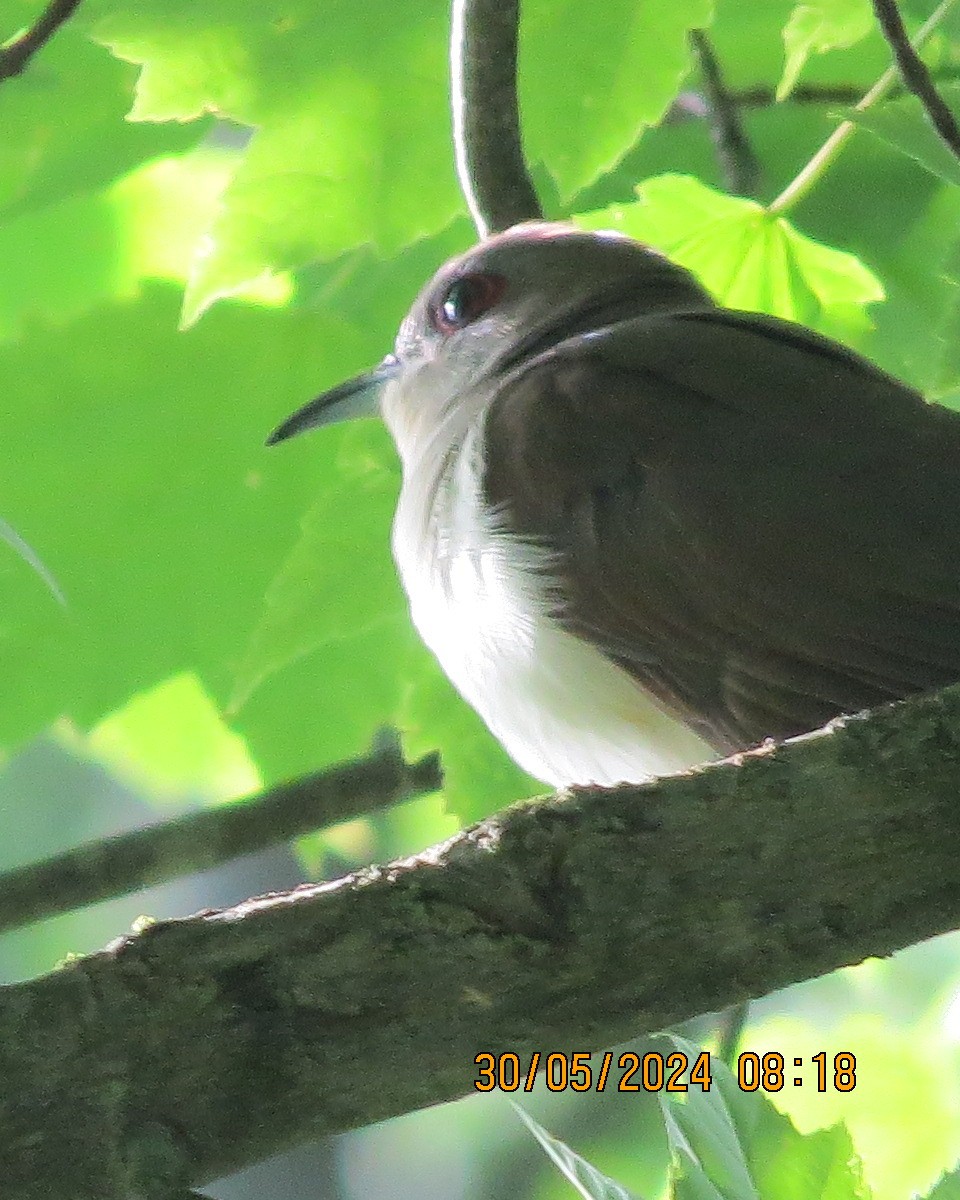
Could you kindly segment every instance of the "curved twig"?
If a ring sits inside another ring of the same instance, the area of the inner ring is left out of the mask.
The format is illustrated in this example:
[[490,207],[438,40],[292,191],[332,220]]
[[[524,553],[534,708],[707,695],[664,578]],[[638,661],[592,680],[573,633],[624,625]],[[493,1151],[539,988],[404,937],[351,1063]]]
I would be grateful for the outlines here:
[[57,31],[71,16],[78,7],[82,0],[51,0],[46,9],[31,27],[0,50],[0,81],[19,75],[25,68],[30,60],[53,36]]
[[874,11],[884,36],[890,47],[905,87],[918,98],[932,124],[942,140],[955,156],[960,160],[960,128],[951,110],[937,91],[928,69],[911,43],[905,28],[895,0],[873,0]]
[[542,218],[543,213],[523,156],[517,92],[517,52],[520,0],[454,0],[451,36],[451,95],[455,156],[460,185],[479,235],[483,237],[522,221]]

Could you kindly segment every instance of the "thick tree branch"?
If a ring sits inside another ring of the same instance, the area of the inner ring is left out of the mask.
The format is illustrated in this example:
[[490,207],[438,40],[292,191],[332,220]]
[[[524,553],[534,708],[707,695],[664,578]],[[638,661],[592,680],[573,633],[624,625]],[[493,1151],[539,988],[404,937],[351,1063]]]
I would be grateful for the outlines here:
[[68,1178],[71,1200],[126,1200],[133,1195],[166,1198],[307,1140],[471,1092],[477,1051],[598,1048],[952,929],[960,922],[960,686],[834,723],[820,733],[639,787],[576,790],[516,807],[413,859],[184,920],[161,922],[41,979],[0,990],[0,1171],[6,1200],[58,1196]]
[[519,0],[454,0],[451,39],[451,95],[454,144],[459,181],[480,238],[522,221],[544,216],[523,156],[517,89]]
[[34,25],[0,49],[0,82],[20,74],[34,55],[48,42],[79,6],[81,0],[52,0],[37,20]]
[[937,91],[929,71],[910,41],[895,0],[873,0],[874,11],[882,31],[893,53],[904,86],[918,98],[935,129],[947,147],[956,157],[960,158],[960,129],[952,112]]
[[199,870],[208,869],[243,854],[254,852],[401,800],[438,790],[443,785],[438,756],[434,753],[413,764],[405,763],[396,733],[385,729],[378,735],[368,756],[277,786],[241,802],[207,808],[162,823],[84,845],[0,876],[0,931],[34,921]]
[[756,194],[760,175],[760,166],[744,130],[738,105],[724,83],[719,65],[708,37],[702,30],[691,30],[689,37],[698,63],[707,105],[707,117],[725,188],[735,195],[752,196]]

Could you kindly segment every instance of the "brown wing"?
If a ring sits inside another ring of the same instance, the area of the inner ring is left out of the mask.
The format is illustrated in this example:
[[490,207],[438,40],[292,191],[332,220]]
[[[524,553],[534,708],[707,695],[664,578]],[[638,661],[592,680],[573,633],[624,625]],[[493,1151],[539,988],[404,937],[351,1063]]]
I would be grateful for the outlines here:
[[555,577],[556,614],[569,629],[598,646],[708,740],[724,751],[814,728],[836,715],[960,679],[960,416],[933,405],[850,352],[799,327],[767,318],[719,310],[641,318],[559,344],[506,380],[488,415],[486,495],[515,534],[560,547]]

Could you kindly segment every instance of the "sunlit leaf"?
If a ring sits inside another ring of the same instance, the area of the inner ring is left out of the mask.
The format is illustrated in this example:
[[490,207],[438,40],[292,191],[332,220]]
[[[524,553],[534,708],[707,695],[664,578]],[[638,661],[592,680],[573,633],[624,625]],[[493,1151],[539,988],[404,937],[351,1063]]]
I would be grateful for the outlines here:
[[196,676],[186,672],[132,698],[125,705],[99,722],[84,741],[84,749],[150,795],[179,798],[197,795],[212,799],[237,797],[258,789],[261,780],[244,741],[224,723],[219,711]]
[[[954,934],[927,948],[914,947],[890,960],[872,960],[834,976],[832,990],[824,986],[816,1020],[807,1019],[802,1008],[791,1016],[772,1008],[752,1034],[751,1045],[783,1049],[803,1061],[801,1087],[785,1086],[774,1101],[803,1132],[843,1121],[864,1164],[865,1177],[878,1200],[894,1200],[926,1192],[941,1172],[955,1165],[958,1147],[957,1131],[960,1126],[960,1057],[955,1029],[944,1017],[944,999],[956,993],[958,935]],[[833,1088],[833,1054],[842,1049],[856,1054],[857,1083],[852,1092],[840,1093]],[[827,1092],[818,1092],[812,1082],[812,1055],[826,1049],[828,1056]],[[910,1136],[902,1136],[907,1113],[923,1115],[909,1122]],[[806,993],[816,993],[818,984],[807,984]]]
[[666,175],[647,181],[637,189],[638,202],[579,216],[578,221],[590,228],[615,228],[652,245],[695,273],[717,300],[729,307],[766,312],[854,341],[869,327],[865,306],[884,297],[881,282],[854,256],[821,244],[797,231],[788,220],[770,215],[759,203],[723,194],[691,177]]
[[259,276],[372,241],[388,252],[447,223],[462,204],[455,183],[448,127],[446,15],[442,8],[412,1],[401,15],[392,1],[338,6],[335,14],[306,0],[275,6],[254,0],[211,0],[199,7],[190,0],[157,1],[132,8],[120,2],[103,4],[94,31],[118,56],[143,64],[132,116],[137,121],[189,120],[209,110],[256,129],[224,200],[223,210],[197,258],[185,302],[184,319],[193,320],[211,302]]
[[[15,336],[32,319],[41,318],[60,324],[82,315],[105,301],[134,297],[142,281],[152,278],[186,281],[195,244],[214,213],[231,171],[231,155],[202,149],[177,157],[156,159],[136,169],[99,192],[82,193],[37,210],[30,209],[0,226],[0,257],[5,265],[0,277],[0,338]],[[262,303],[279,303],[290,296],[290,277],[277,275],[270,281],[246,286],[239,294]]]
[[852,46],[865,37],[873,27],[874,17],[870,0],[813,0],[797,5],[783,30],[785,61],[783,74],[777,88],[777,98],[782,100],[791,93],[809,56],[837,48]]
[[0,221],[7,221],[75,195],[103,188],[144,160],[194,146],[209,128],[209,120],[189,127],[181,125],[133,125],[123,119],[132,102],[136,71],[68,25],[49,43],[21,76],[3,82],[0,100]]
[[[121,57],[143,64],[133,118],[143,121],[188,120],[210,110],[256,130],[196,264],[185,301],[184,320],[193,321],[213,300],[262,275],[371,241],[388,252],[445,224],[461,205],[454,181],[448,124],[447,27],[443,11],[415,1],[340,7],[335,18],[303,0],[276,10],[251,1],[210,0],[201,7],[182,1],[131,8],[114,0],[94,24],[95,33]],[[658,120],[672,102],[689,67],[688,30],[711,22],[712,0],[683,6],[664,0],[642,6],[621,0],[587,16],[577,5],[533,4],[524,12],[523,97],[525,138],[532,158],[543,160],[567,197],[621,157],[643,128]],[[567,85],[572,73],[579,82],[575,92]]]

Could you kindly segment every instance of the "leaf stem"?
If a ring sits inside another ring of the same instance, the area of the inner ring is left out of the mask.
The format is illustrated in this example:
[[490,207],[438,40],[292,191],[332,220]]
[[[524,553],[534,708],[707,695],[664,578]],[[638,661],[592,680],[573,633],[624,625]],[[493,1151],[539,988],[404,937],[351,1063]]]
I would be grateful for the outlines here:
[[[855,121],[843,120],[823,144],[788,185],[766,208],[771,215],[782,215],[794,207],[811,191],[828,169],[856,128]],[[899,79],[896,67],[890,67],[854,107],[857,112],[866,111],[878,100],[883,98]],[[912,41],[914,48],[919,49],[940,24],[954,4],[954,0],[942,0],[942,2],[921,27]]]

